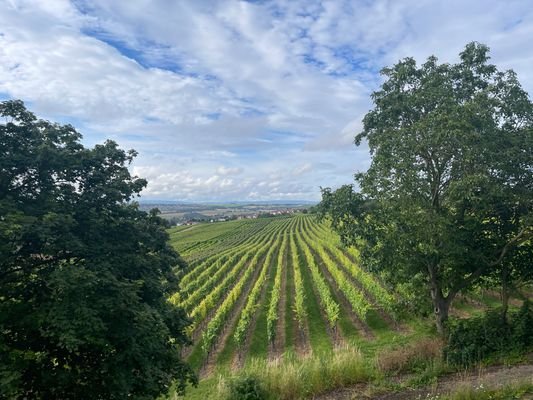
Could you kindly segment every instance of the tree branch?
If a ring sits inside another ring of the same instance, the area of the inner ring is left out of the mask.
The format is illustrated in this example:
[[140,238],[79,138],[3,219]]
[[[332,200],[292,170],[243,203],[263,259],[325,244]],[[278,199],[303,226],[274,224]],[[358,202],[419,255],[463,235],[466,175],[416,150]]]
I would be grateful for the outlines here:
[[516,245],[516,244],[522,240],[526,240],[533,237],[533,231],[531,226],[526,226],[515,236],[505,244],[500,253],[497,259],[493,262],[487,263],[480,267],[472,273],[467,277],[462,280],[459,284],[451,289],[450,292],[456,294],[466,287],[467,287],[474,281],[480,277],[487,269],[495,266],[501,263],[501,262],[512,246]]
[[531,226],[527,226],[524,228],[504,246],[500,252],[500,254],[496,260],[488,264],[489,268],[500,264],[503,259],[512,246],[518,243],[521,239],[526,240],[533,237],[533,230]]

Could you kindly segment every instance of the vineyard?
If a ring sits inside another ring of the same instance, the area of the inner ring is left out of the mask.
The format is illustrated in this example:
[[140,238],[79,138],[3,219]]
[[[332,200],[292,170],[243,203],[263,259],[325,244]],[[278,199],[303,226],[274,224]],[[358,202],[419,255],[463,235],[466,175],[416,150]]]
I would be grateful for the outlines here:
[[181,272],[181,292],[170,299],[173,303],[184,308],[192,319],[189,332],[194,344],[184,350],[184,355],[203,377],[218,369],[242,367],[253,358],[273,359],[287,353],[299,355],[326,352],[345,345],[356,345],[370,351],[381,343],[393,340],[407,340],[417,331],[398,318],[398,294],[393,294],[373,275],[358,266],[357,250],[343,248],[336,236],[324,223],[318,223],[313,216],[300,215],[289,217],[263,218],[173,228],[170,232],[171,242],[188,262],[188,269]]
[[[406,346],[413,346],[429,337],[435,337],[433,320],[417,317],[405,310],[405,302],[410,294],[404,291],[391,291],[380,278],[361,267],[357,250],[342,246],[337,236],[326,223],[318,222],[313,215],[302,215],[249,219],[175,227],[169,231],[171,243],[188,263],[187,270],[180,270],[181,291],[170,298],[171,302],[185,309],[192,321],[187,330],[194,343],[183,350],[182,356],[200,373],[203,390],[190,390],[188,398],[203,398],[211,393],[214,377],[232,370],[257,368],[258,362],[274,363],[278,360],[288,360],[296,365],[310,356],[319,361],[333,357],[363,357],[368,361],[391,349]],[[499,303],[497,292],[485,291],[481,296],[474,293],[455,302],[452,311],[453,316],[469,317]]]

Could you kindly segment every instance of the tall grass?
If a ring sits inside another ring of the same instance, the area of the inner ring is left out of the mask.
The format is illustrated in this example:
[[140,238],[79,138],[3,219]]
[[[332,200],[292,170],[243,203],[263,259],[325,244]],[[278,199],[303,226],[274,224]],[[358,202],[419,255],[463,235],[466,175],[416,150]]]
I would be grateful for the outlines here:
[[268,399],[278,399],[282,400],[307,398],[313,395],[325,392],[331,389],[368,381],[375,375],[375,370],[371,363],[366,362],[358,349],[351,347],[341,347],[335,349],[331,352],[319,355],[308,355],[303,358],[299,358],[293,354],[271,361],[267,361],[259,359],[252,359],[243,371],[232,376],[220,375],[218,379],[218,395],[220,399],[231,399],[230,391],[231,381],[245,377],[257,378],[261,383]]

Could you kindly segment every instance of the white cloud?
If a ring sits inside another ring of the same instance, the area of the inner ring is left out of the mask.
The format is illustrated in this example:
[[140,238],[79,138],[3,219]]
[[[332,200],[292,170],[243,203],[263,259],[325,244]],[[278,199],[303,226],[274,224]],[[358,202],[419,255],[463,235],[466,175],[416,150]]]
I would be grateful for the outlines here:
[[216,169],[217,174],[224,176],[229,175],[237,175],[241,173],[242,173],[243,169],[238,167],[229,167],[221,166]]
[[306,163],[296,168],[292,171],[293,176],[299,176],[309,172],[312,171],[313,167],[311,163]]
[[89,145],[111,136],[123,146],[136,148],[140,153],[133,170],[150,181],[145,196],[191,200],[230,199],[319,198],[318,187],[351,182],[354,171],[368,167],[369,157],[366,147],[353,148],[353,137],[361,128],[361,119],[371,107],[370,94],[382,82],[377,70],[409,55],[421,61],[431,54],[453,63],[466,42],[476,40],[489,44],[496,65],[516,70],[527,91],[533,92],[531,37],[533,33],[533,7],[528,0],[517,0],[505,3],[494,0],[482,1],[379,0],[375,1],[293,1],[275,0],[267,2],[223,1],[132,2],[44,0],[4,0],[0,12],[0,95],[23,99],[42,117],[73,123],[81,129]]

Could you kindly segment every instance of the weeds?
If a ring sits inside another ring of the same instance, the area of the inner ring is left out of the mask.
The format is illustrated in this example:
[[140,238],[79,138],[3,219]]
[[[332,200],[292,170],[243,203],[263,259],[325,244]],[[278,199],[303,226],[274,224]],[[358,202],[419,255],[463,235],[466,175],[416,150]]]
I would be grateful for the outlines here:
[[442,341],[438,339],[428,338],[423,339],[416,343],[409,344],[400,348],[388,351],[384,351],[377,355],[376,360],[376,365],[379,370],[385,374],[392,373],[397,373],[416,370],[423,370],[427,368],[428,364],[441,357],[442,351]]
[[[246,375],[250,377],[261,377],[261,385],[265,392],[264,399],[297,399],[319,394],[331,389],[368,381],[375,375],[373,366],[365,362],[361,354],[356,348],[350,347],[336,348],[333,352],[319,355],[311,355],[301,359],[294,357],[282,358],[271,361],[265,361],[257,359],[252,360],[246,368]],[[243,380],[238,374],[235,378],[220,376],[218,384],[219,395],[221,399],[237,399],[232,392],[232,385],[235,380]]]

